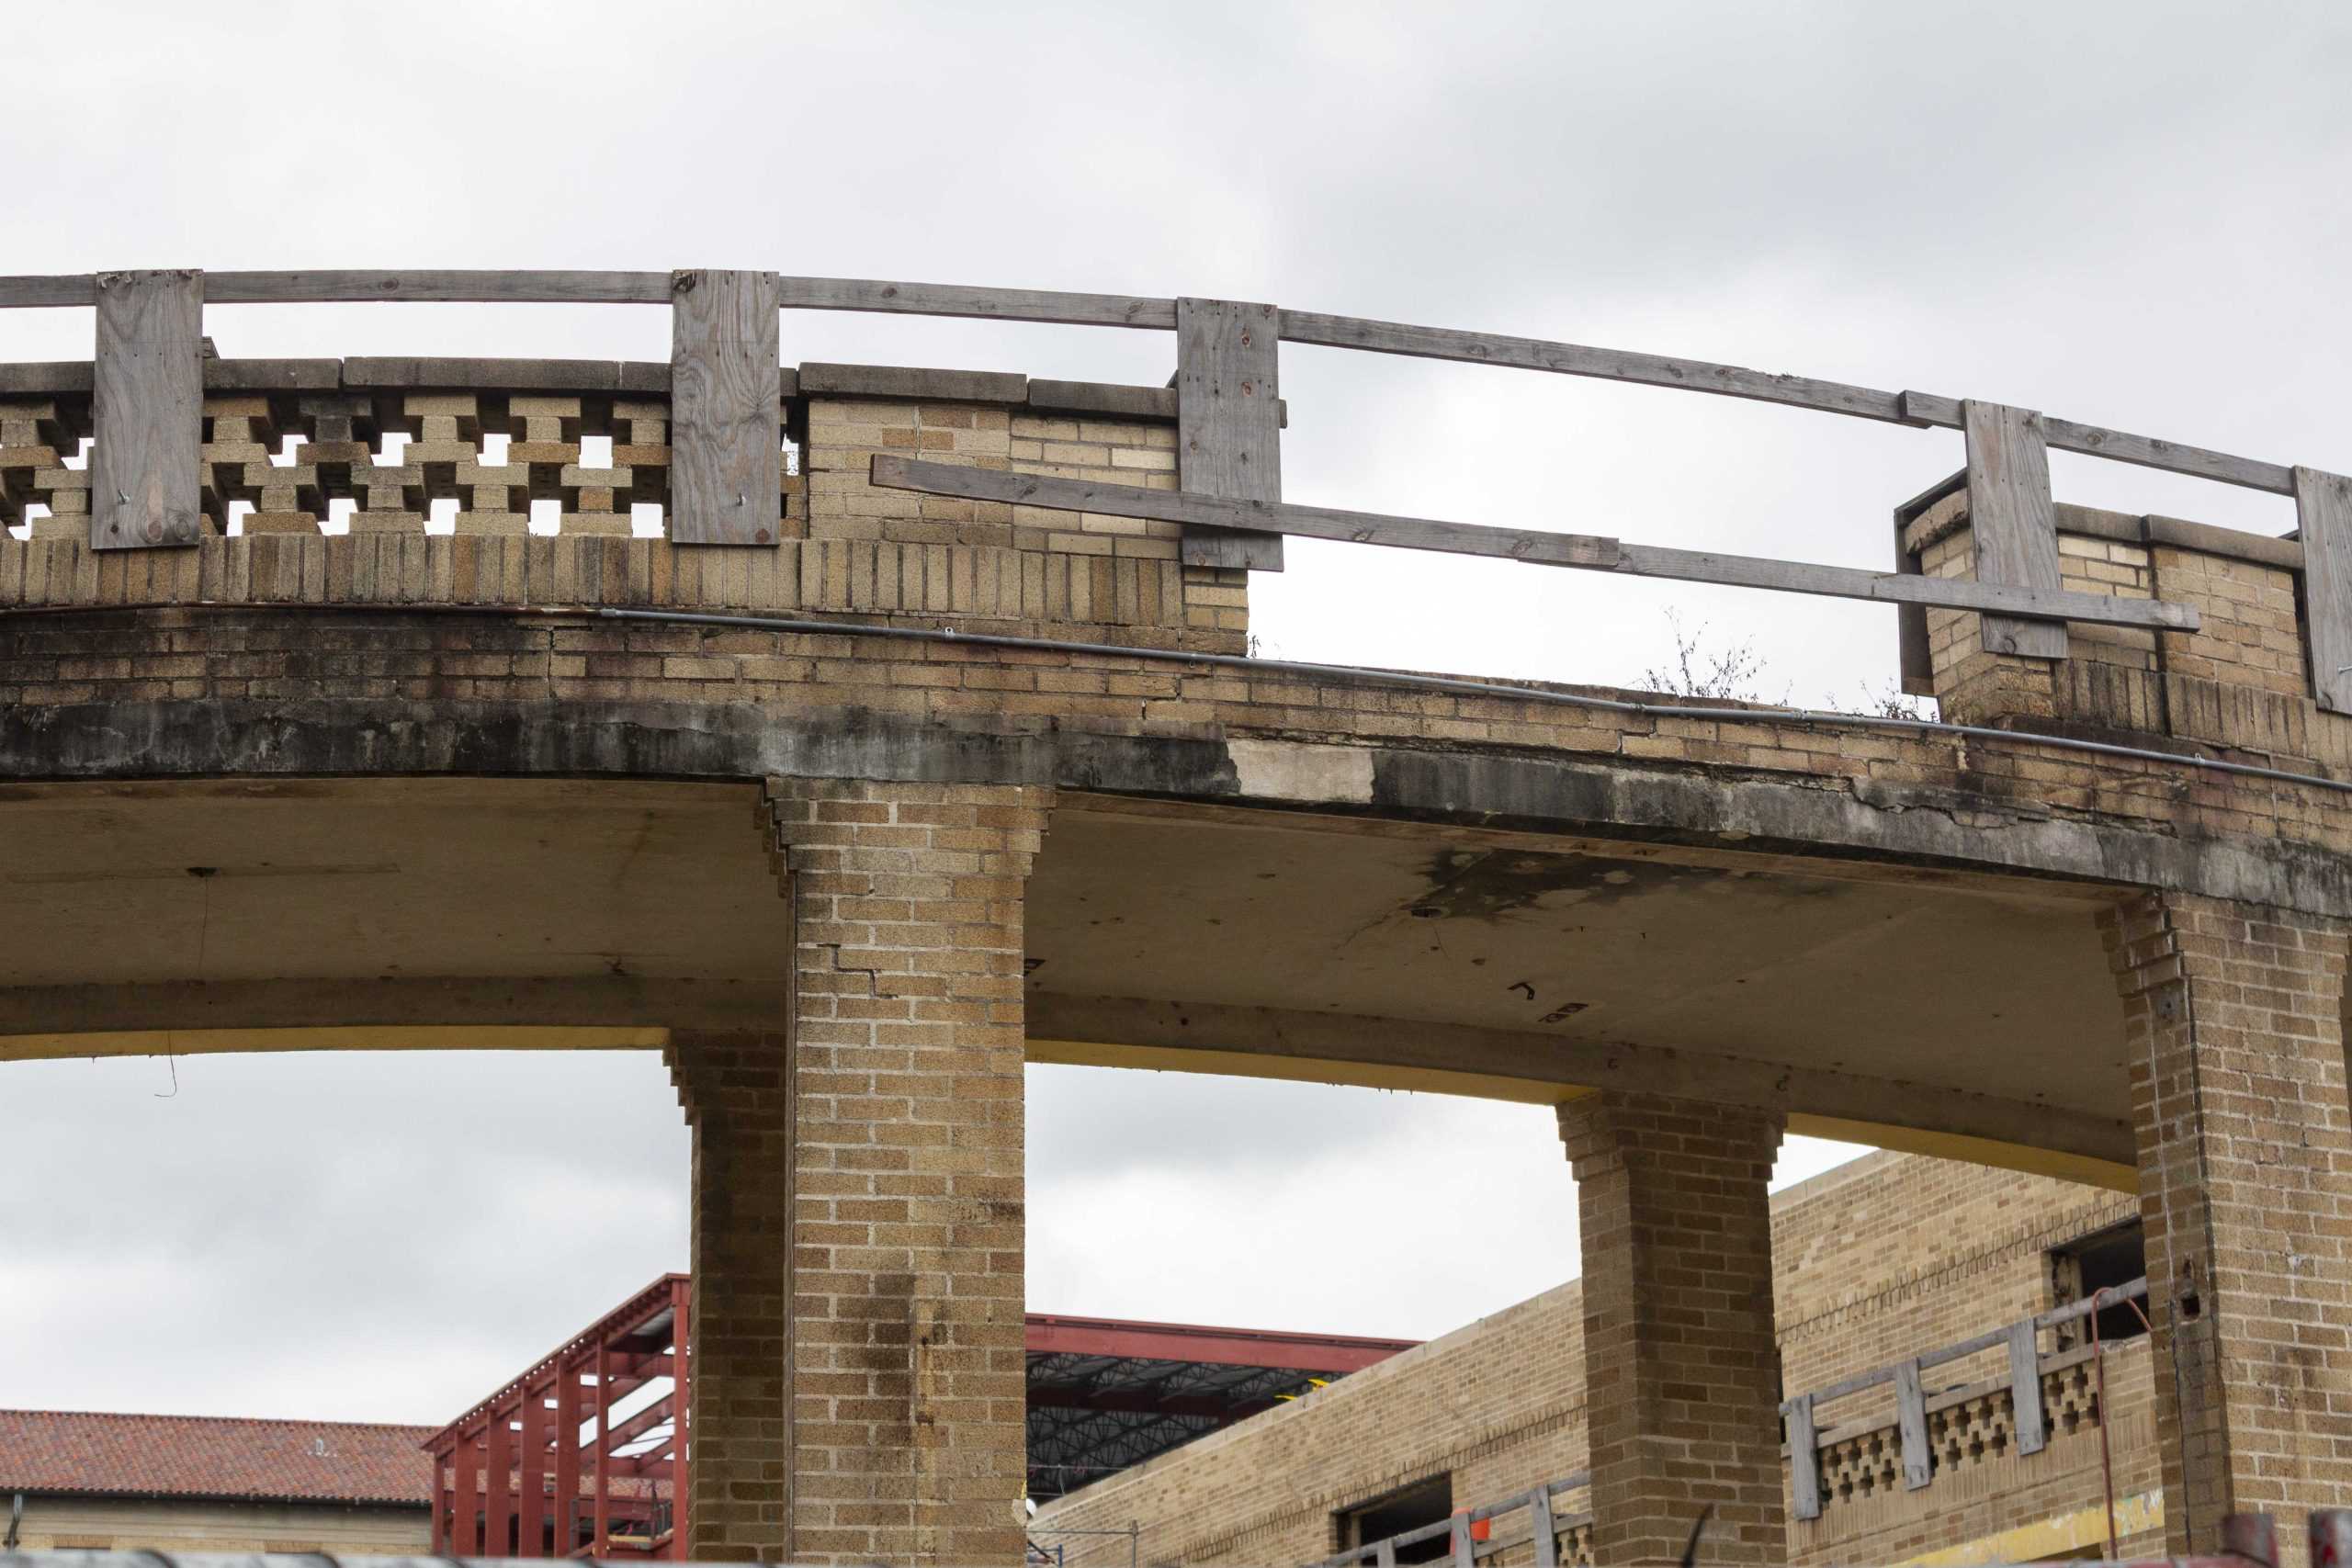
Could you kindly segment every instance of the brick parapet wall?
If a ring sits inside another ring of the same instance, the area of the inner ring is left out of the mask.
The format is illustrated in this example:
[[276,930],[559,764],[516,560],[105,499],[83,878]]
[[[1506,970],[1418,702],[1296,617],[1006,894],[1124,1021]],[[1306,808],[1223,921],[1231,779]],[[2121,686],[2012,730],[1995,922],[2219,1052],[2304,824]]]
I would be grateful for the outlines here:
[[[865,472],[876,453],[1166,488],[1174,484],[1175,419],[1144,389],[1065,387],[1059,401],[1110,405],[1091,412],[1037,403],[1025,377],[851,367],[808,367],[818,390],[785,401],[784,423],[803,438],[799,464],[779,445],[784,539],[774,547],[674,547],[662,537],[633,537],[632,506],[668,502],[666,367],[617,367],[661,389],[548,393],[409,387],[214,391],[205,399],[205,478],[211,534],[191,548],[97,553],[86,546],[89,468],[63,466],[87,428],[86,396],[0,394],[0,524],[19,523],[35,505],[28,540],[0,539],[0,608],[255,602],[658,606],[763,614],[843,614],[1035,636],[1238,652],[1247,643],[1247,572],[1182,566],[1169,525],[874,489]],[[532,502],[560,502],[557,533],[531,533]],[[347,536],[319,532],[334,501],[355,502]],[[427,531],[428,503],[453,498],[453,534]],[[230,502],[252,502],[239,537],[218,537]],[[611,439],[606,465],[584,467],[583,437]],[[288,436],[296,440],[290,464],[271,460]],[[493,464],[491,436],[512,436]]]
[[[2297,543],[2171,519],[2062,505],[2057,508],[2062,587],[2070,592],[2109,597],[2165,600],[2196,606],[2202,623],[2194,633],[2070,626],[2067,659],[2054,661],[1989,653],[1983,648],[1979,615],[1945,610],[1926,611],[1932,688],[1947,718],[1972,723],[2056,721],[2106,730],[2162,734],[2284,767],[2343,776],[2352,770],[2352,717],[2325,712],[2312,699],[2308,649],[2301,626],[2301,550]],[[1975,570],[1963,492],[1929,504],[1905,530],[1903,546],[1926,575],[1969,579]]]

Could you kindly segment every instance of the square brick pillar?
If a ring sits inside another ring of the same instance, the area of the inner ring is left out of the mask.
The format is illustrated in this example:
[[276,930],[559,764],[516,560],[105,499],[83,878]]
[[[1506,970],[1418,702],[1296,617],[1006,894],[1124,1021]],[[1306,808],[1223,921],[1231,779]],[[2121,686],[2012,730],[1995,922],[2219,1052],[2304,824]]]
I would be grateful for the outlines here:
[[1787,1561],[1768,1184],[1782,1129],[1780,1116],[1641,1094],[1606,1093],[1561,1105],[1558,1122],[1577,1182],[1583,1261],[1584,1344],[1594,1561],[1620,1568],[1678,1562],[1703,1506],[1714,1508],[1697,1554],[1704,1563],[1776,1563]]
[[2160,893],[2137,898],[2101,919],[2124,1010],[2148,1270],[2168,1551],[2218,1551],[2220,1519],[2233,1511],[2274,1513],[2288,1556],[2301,1561],[2303,1512],[2352,1498],[2352,1159],[2342,1021],[2347,941],[2342,922],[2214,899]]
[[788,1387],[795,1121],[791,1053],[786,1033],[707,1034],[674,1032],[666,1056],[693,1134],[691,1260],[695,1294],[689,1319],[689,1489],[684,1515],[690,1557],[708,1562],[780,1558],[786,1533],[793,1440]]
[[789,1538],[769,1555],[809,1562],[1016,1563],[1023,1554],[1025,1472],[1023,914],[1026,879],[1046,827],[1049,799],[1035,788],[771,779],[770,805],[795,912],[793,1065],[797,1105],[791,1349],[793,1473]]

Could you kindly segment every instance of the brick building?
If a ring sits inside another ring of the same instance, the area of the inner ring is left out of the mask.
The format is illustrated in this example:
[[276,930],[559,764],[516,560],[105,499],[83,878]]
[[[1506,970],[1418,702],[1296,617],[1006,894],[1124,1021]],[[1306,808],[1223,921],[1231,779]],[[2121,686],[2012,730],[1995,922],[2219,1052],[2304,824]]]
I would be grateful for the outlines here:
[[[0,974],[0,1057],[424,1044],[664,1049],[695,1134],[693,1556],[821,1561],[1010,1562],[1022,1545],[1024,1060],[1111,1063],[1483,1093],[1556,1106],[1582,1211],[1581,1361],[1597,1556],[1671,1562],[1702,1499],[1718,1505],[1717,1561],[1778,1558],[1810,1504],[1777,1476],[1775,1252],[1764,1177],[1783,1132],[1823,1134],[2140,1193],[2168,1550],[2211,1549],[2226,1513],[2338,1504],[2352,1478],[2344,1213],[2352,1146],[2342,1034],[2352,872],[2352,479],[1969,400],[1242,302],[973,289],[744,272],[203,274],[189,269],[0,280],[0,304],[96,310],[94,360],[0,367],[0,812],[13,856]],[[1885,572],[1285,503],[1278,367],[1283,342],[1668,385],[1956,435],[1962,469],[1898,509]],[[1248,658],[1249,584],[1294,535],[1894,604],[1905,687],[1938,699],[1944,723]],[[415,298],[626,303],[671,312],[671,362],[204,358],[206,305]],[[780,313],[840,308],[1057,321],[1170,334],[1173,384],[1112,388],[957,371],[786,363]],[[2294,499],[2293,538],[2064,505],[2051,491],[2051,448],[2144,464]],[[2072,1349],[2011,1348],[2020,1461],[2061,1446]],[[1968,1385],[1915,1400],[1898,1472],[1933,1487],[1929,1438],[1994,1420]],[[1813,1479],[1834,1493],[1857,1461],[1826,1397]]]
[[422,1553],[430,1540],[428,1462],[420,1446],[433,1429],[406,1426],[118,1414],[0,1410],[0,1514],[22,1498],[16,1536],[21,1547],[220,1552]]
[[[1057,1500],[1041,1510],[1033,1536],[1077,1563],[1124,1562],[1125,1540],[1058,1532],[1140,1525],[1144,1560],[1157,1563],[1302,1564],[1590,1470],[1594,1434],[1588,1425],[1585,1284],[1575,1280],[1310,1394]],[[1781,1191],[1770,1202],[1778,1374],[1771,1398],[1804,1393],[1976,1337],[2138,1276],[2142,1264],[2138,1203],[2110,1190],[1962,1163],[1880,1152]],[[1895,1390],[1883,1385],[1815,1405],[1822,1505],[1815,1518],[1798,1518],[1786,1454],[1770,1478],[1792,1517],[1770,1557],[1801,1563],[2018,1562],[2048,1556],[2098,1556],[2106,1544],[2099,1403],[2085,1320],[2043,1329],[2039,1341],[2049,1437],[2040,1452],[2018,1453],[2003,1350],[1986,1349],[1926,1369],[1921,1400],[1931,1478],[1920,1488],[1905,1485]],[[2126,1551],[2161,1552],[2165,1506],[2157,1468],[2148,1341],[2126,1307],[2102,1314],[2107,1407],[2120,1539]],[[1562,1560],[1589,1561],[1589,1483],[1560,1494]],[[1498,1562],[1532,1561],[1525,1510],[1498,1517]],[[1446,1555],[1442,1538],[1419,1555]]]

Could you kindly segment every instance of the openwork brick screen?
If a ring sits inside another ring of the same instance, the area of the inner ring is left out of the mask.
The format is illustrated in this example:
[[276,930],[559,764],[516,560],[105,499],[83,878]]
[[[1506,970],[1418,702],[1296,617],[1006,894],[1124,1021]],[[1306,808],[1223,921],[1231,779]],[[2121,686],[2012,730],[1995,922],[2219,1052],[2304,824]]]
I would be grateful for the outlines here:
[[[266,385],[208,388],[201,401],[200,495],[205,533],[222,535],[235,515],[244,534],[318,534],[333,518],[354,533],[423,533],[437,510],[457,535],[518,536],[531,532],[534,502],[555,502],[537,532],[580,536],[651,536],[666,528],[672,449],[668,366],[515,363],[504,386],[482,387],[480,362],[407,361],[388,371],[361,362],[239,362],[222,366],[229,381],[315,383],[277,389]],[[87,538],[92,507],[90,367],[67,366],[51,378],[66,385],[36,392],[0,392],[0,525],[27,524],[34,538]],[[786,538],[806,535],[806,484],[784,427],[797,405],[780,400],[774,470]]]

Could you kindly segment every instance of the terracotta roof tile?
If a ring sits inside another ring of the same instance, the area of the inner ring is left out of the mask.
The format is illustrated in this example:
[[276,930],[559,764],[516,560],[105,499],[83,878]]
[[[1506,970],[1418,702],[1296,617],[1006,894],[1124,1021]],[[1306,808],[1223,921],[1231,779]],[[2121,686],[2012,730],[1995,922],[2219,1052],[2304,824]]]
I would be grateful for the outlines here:
[[0,1410],[0,1494],[17,1491],[158,1496],[427,1504],[430,1463],[419,1446],[435,1428],[424,1427],[140,1415]]

